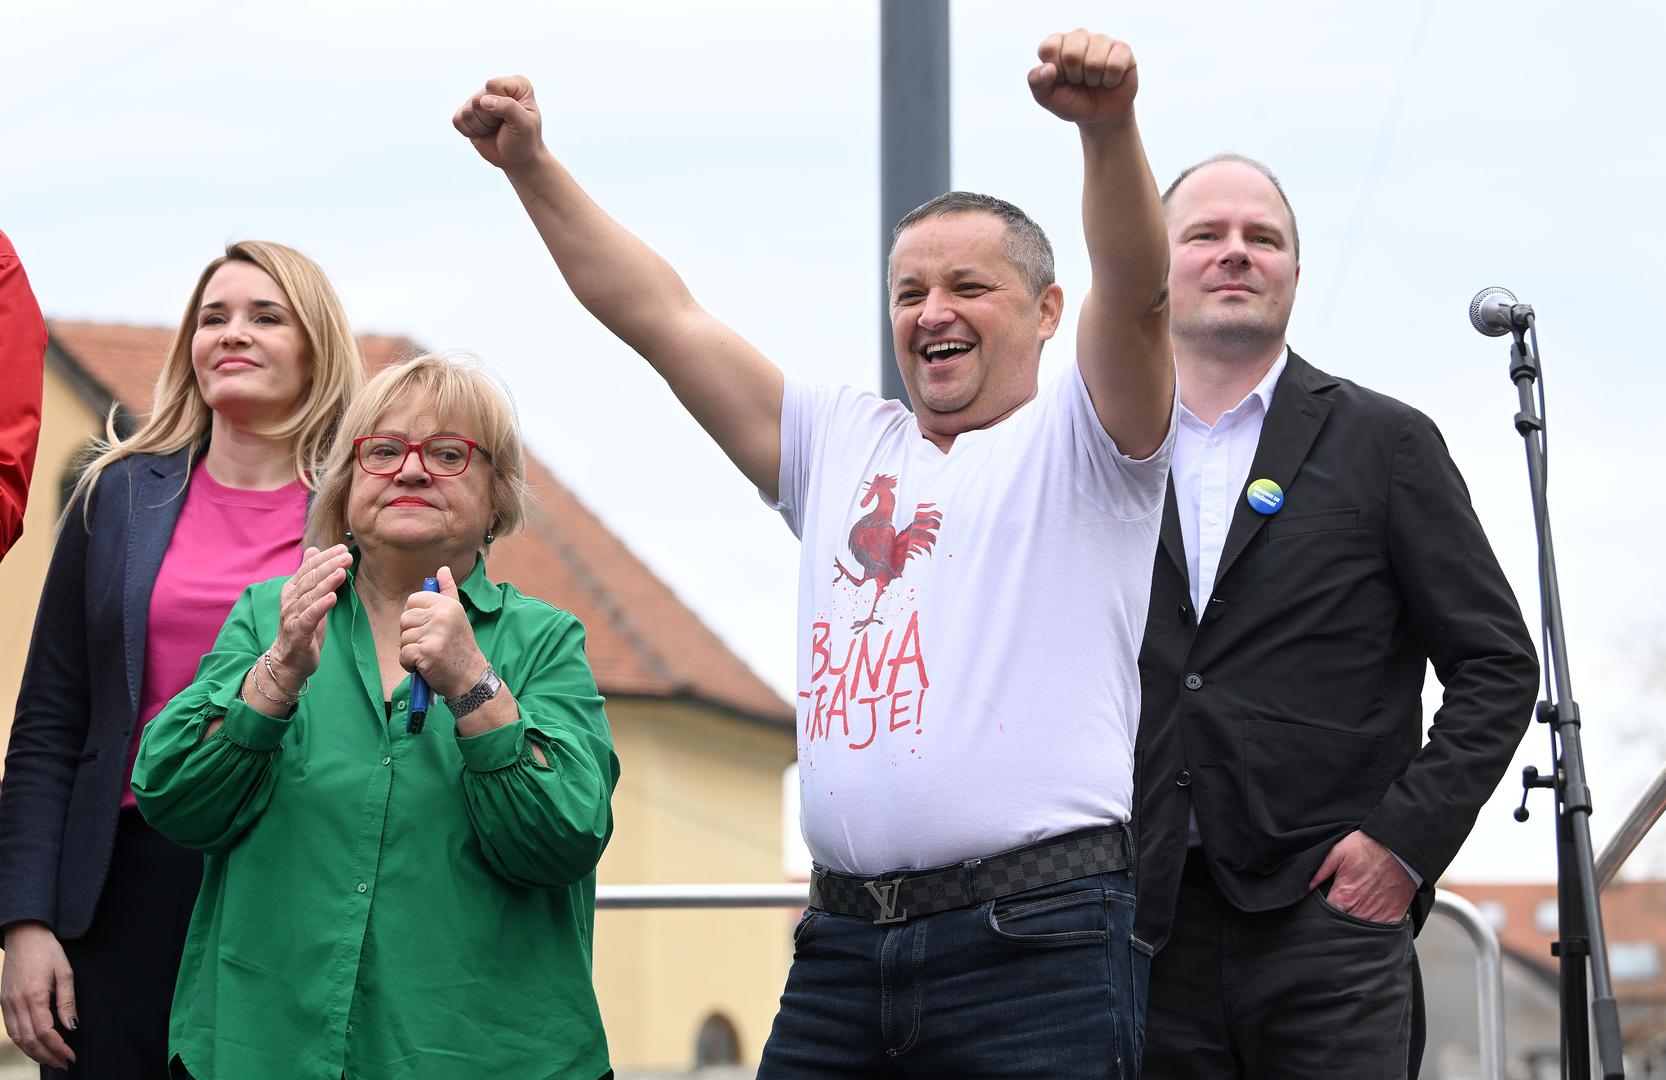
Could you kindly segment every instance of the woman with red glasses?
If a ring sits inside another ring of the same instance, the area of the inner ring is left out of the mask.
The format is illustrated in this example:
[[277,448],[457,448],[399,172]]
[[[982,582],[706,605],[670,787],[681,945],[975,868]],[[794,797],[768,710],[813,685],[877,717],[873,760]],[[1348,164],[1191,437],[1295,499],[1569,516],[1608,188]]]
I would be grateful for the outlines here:
[[209,263],[198,278],[155,388],[151,411],[126,439],[112,435],[82,472],[60,525],[23,674],[0,797],[0,914],[6,959],[0,994],[7,1033],[52,1077],[123,1080],[166,1075],[167,1009],[202,868],[202,857],[148,828],[135,809],[128,781],[141,730],[191,678],[247,583],[292,571],[300,556],[309,496],[337,421],[363,380],[361,359],[345,313],[324,272],[303,254],[279,244],[243,240]]
[[[176,1069],[201,1079],[263,1076],[594,1078],[608,1074],[607,1048],[590,976],[596,866],[612,830],[610,800],[619,769],[576,619],[485,576],[486,551],[523,519],[524,475],[520,437],[509,402],[478,369],[438,357],[418,357],[377,375],[345,414],[309,523],[309,547],[296,575],[247,589],[193,681],[146,730],[133,782],[141,811],[157,830],[206,854],[203,894],[194,914],[172,1012],[170,1051]],[[433,693],[421,720],[419,677]]]

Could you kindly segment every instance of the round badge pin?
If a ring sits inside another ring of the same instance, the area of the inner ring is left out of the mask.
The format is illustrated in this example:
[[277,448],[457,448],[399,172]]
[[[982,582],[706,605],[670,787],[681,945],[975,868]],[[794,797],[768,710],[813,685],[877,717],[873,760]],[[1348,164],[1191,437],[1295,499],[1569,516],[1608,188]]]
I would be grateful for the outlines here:
[[1274,481],[1264,478],[1255,480],[1248,486],[1246,497],[1249,506],[1255,511],[1263,515],[1275,514],[1283,505],[1284,497],[1281,487]]

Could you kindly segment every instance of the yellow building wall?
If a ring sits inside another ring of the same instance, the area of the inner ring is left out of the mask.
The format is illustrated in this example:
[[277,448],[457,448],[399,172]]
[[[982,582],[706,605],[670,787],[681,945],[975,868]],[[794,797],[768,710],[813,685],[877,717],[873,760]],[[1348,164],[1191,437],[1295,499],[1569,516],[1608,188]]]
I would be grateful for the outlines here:
[[49,364],[45,373],[40,444],[33,473],[23,535],[0,563],[0,748],[8,742],[20,682],[40,594],[55,537],[61,479],[90,437],[103,432],[103,418],[95,414],[61,374]]
[[[698,706],[665,702],[617,702],[607,708],[623,773],[614,797],[615,838],[599,867],[602,884],[782,882],[782,775],[795,758],[794,731],[738,721]],[[615,1068],[686,1068],[693,1065],[697,1033],[708,1015],[722,1014],[737,1030],[742,1062],[755,1062],[766,1039],[791,958],[791,933],[799,909],[719,909],[695,911],[605,911],[598,914],[595,950],[595,978]]]

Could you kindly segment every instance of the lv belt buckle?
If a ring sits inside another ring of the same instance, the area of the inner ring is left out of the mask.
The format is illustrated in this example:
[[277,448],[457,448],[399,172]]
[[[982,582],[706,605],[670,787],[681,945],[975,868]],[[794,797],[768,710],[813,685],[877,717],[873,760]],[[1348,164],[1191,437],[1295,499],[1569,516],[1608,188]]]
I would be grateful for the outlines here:
[[899,877],[887,882],[876,880],[864,882],[864,887],[879,907],[879,916],[873,920],[873,925],[881,925],[904,922],[908,919],[908,912],[906,908],[899,914],[896,909],[903,878]]

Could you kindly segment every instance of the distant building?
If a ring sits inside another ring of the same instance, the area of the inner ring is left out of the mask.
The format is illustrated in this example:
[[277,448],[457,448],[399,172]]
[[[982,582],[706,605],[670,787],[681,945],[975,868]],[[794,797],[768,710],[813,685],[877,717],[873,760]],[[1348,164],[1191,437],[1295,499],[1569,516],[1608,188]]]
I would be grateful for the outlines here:
[[[575,613],[588,629],[588,656],[603,694],[624,771],[614,800],[615,834],[599,871],[603,883],[762,882],[783,880],[782,776],[795,758],[794,710],[751,671],[543,465],[529,457],[528,478],[534,499],[524,530],[493,545],[488,574]],[[622,1069],[673,1068],[757,1060],[790,962],[790,929],[797,912],[767,911],[607,912],[598,916],[595,975],[615,1064]],[[169,329],[50,320],[41,442],[23,537],[0,565],[0,739],[5,743],[57,519],[81,452],[101,433],[110,407],[118,408],[118,424],[144,414],[173,333]],[[368,336],[359,339],[371,373],[418,348],[405,338]]]
[[[1447,884],[1441,886],[1473,902],[1497,931],[1504,954],[1507,1055],[1511,1080],[1556,1080],[1560,1075],[1560,1016],[1558,963],[1549,948],[1558,935],[1558,908],[1556,884]],[[1628,1078],[1666,1077],[1666,881],[1617,881],[1602,894],[1603,918],[1615,998],[1619,1004]],[[1422,1076],[1431,1080],[1459,1080],[1472,1076],[1477,1022],[1473,949],[1463,934],[1443,919],[1432,919],[1417,942],[1426,989],[1430,1036]]]

